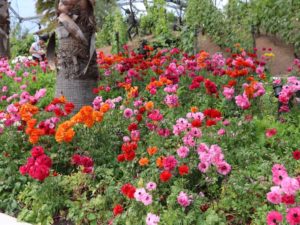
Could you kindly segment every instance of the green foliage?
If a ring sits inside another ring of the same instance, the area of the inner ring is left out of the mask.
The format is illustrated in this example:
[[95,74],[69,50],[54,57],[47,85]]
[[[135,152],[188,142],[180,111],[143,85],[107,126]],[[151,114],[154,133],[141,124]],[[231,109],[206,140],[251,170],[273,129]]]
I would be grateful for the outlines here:
[[16,28],[16,33],[12,32],[12,34],[10,40],[11,53],[11,57],[14,58],[18,56],[28,56],[29,54],[29,50],[32,44],[35,40],[33,35],[31,34],[26,34],[26,33],[20,37],[18,37],[17,35],[13,35],[21,31],[17,29]]
[[112,53],[117,53],[117,52],[122,50],[123,45],[127,42],[128,38],[127,31],[127,24],[126,24],[122,15],[119,9],[115,8],[113,13],[108,15],[104,18],[104,22],[102,26],[102,29],[97,34],[96,45],[97,47],[101,47],[109,45],[112,45]]

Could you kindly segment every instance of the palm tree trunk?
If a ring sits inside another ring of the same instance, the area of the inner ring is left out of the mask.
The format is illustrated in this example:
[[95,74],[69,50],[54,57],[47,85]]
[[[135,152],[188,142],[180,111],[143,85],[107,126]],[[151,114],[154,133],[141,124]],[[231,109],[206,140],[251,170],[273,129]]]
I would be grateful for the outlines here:
[[64,5],[61,0],[58,9],[58,19],[59,23],[56,30],[58,37],[57,72],[56,91],[56,96],[64,95],[67,99],[75,104],[75,111],[78,111],[83,105],[90,105],[95,97],[93,93],[93,88],[97,87],[97,82],[99,74],[96,58],[95,44],[94,39],[96,26],[94,14],[94,2],[91,0],[70,0],[74,5]]
[[10,56],[9,47],[9,33],[10,27],[9,14],[8,7],[9,5],[8,0],[0,0],[0,58],[4,57],[7,58]]

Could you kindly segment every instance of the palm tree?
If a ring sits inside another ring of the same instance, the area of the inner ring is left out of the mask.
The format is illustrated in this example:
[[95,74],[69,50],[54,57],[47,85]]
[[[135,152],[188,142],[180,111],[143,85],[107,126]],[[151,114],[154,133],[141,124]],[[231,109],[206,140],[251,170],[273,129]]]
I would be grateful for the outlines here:
[[75,109],[79,110],[82,106],[91,104],[95,96],[93,93],[93,88],[97,87],[97,82],[99,75],[98,67],[96,62],[95,39],[96,24],[94,13],[95,0],[70,0],[66,1],[60,0],[58,7],[57,14],[58,24],[56,29],[56,33],[58,38],[57,67],[56,96],[64,95],[67,99],[75,104]]
[[8,58],[10,54],[9,49],[9,30],[10,25],[9,16],[9,10],[8,12],[9,5],[8,0],[0,0],[0,58],[3,57]]

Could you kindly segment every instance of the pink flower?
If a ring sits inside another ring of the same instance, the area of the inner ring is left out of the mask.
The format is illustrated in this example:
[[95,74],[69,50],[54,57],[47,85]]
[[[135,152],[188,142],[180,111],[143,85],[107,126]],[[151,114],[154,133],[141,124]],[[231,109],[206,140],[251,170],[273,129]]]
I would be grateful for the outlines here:
[[189,152],[189,148],[185,146],[181,146],[178,150],[177,148],[177,153],[180,158],[186,158],[188,156]]
[[217,133],[218,133],[219,136],[221,136],[225,135],[226,132],[225,129],[219,129]]
[[269,128],[271,129],[267,129],[265,134],[267,138],[269,138],[277,134],[277,129],[275,128]]
[[288,211],[286,217],[287,222],[291,225],[299,225],[300,223],[300,207],[295,207],[297,208],[292,208],[288,209]]
[[165,103],[168,107],[173,108],[178,106],[179,105],[178,100],[178,96],[176,95],[167,95],[164,100]]
[[128,119],[133,116],[133,112],[132,109],[128,108],[127,107],[124,111],[123,116]]
[[177,161],[175,157],[173,156],[168,156],[164,158],[163,161],[163,165],[165,170],[172,171],[177,165]]
[[278,171],[273,172],[273,178],[272,176],[273,183],[277,185],[281,185],[282,181],[285,177],[288,177],[288,175],[286,171],[282,170],[278,170]]
[[267,193],[267,200],[272,203],[275,204],[280,204],[282,199],[282,190],[279,188],[281,187],[275,186],[271,188],[271,192]]
[[142,200],[145,194],[146,195],[147,194],[144,188],[140,188],[136,189],[136,190],[134,194],[134,198],[138,201],[142,201]]
[[241,108],[244,110],[248,109],[251,105],[248,98],[244,93],[243,96],[239,95],[235,97],[236,104]]
[[226,126],[230,125],[230,121],[226,119],[226,120],[223,121],[223,125]]
[[177,201],[181,206],[186,207],[190,205],[191,203],[191,201],[186,193],[181,191],[178,196],[177,199]]
[[154,214],[150,213],[148,213],[146,219],[146,224],[149,225],[157,225],[159,223],[160,219],[160,217]]
[[148,191],[152,191],[155,190],[157,186],[155,182],[149,182],[148,184],[147,182],[146,188]]
[[209,166],[209,163],[205,162],[201,162],[198,164],[198,168],[202,173],[206,173],[209,168],[210,164]]
[[191,128],[191,129],[189,133],[191,136],[196,137],[198,138],[202,136],[202,133],[200,129],[195,127]]
[[267,225],[276,225],[280,223],[281,221],[282,223],[283,218],[282,214],[276,211],[270,211],[267,216]]
[[217,164],[217,169],[218,173],[223,174],[221,175],[226,175],[231,171],[231,167],[228,163],[224,162],[220,162],[222,163]]
[[143,195],[141,201],[145,206],[152,204],[152,196],[149,194],[147,193]]
[[227,100],[231,100],[234,96],[234,91],[235,91],[233,87],[229,88],[228,87],[224,87],[223,94]]
[[288,195],[295,195],[296,193],[300,188],[299,184],[297,179],[288,177],[286,177],[282,180],[281,185],[283,192],[287,194]]

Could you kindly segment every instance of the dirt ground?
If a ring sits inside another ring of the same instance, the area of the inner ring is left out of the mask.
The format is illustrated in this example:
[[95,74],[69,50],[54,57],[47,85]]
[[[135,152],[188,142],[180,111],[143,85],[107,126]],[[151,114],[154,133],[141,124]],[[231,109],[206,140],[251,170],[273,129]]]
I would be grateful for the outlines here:
[[264,48],[272,48],[272,52],[275,56],[272,61],[270,65],[270,69],[271,73],[275,76],[284,76],[287,72],[287,68],[292,65],[293,61],[295,58],[293,53],[293,49],[291,46],[287,45],[278,39],[274,37],[266,36],[261,36],[256,39],[256,43],[258,50],[259,55],[265,53],[261,50]]

